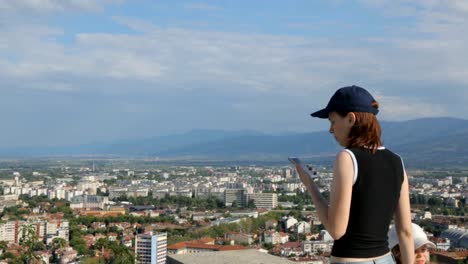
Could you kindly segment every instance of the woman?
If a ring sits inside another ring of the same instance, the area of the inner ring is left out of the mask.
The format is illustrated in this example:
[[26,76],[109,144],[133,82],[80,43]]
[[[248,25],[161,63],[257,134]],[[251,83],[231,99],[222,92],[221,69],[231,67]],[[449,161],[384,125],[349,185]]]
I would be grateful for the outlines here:
[[330,196],[330,204],[321,195],[312,175],[306,171],[300,163],[295,164],[302,181],[310,194],[315,205],[319,218],[329,233],[335,239],[331,255],[331,263],[346,263],[350,262],[369,263],[394,263],[387,244],[387,234],[393,214],[400,243],[401,253],[403,263],[413,263],[414,251],[412,240],[408,181],[401,158],[383,146],[381,140],[381,129],[376,117],[378,110],[378,104],[369,92],[359,86],[349,86],[337,90],[324,109],[311,114],[313,117],[328,118],[330,122],[330,132],[341,146],[345,149],[337,154],[333,169],[333,179]]
[[[430,264],[430,259],[429,248],[436,248],[435,244],[429,240],[426,234],[420,226],[413,223],[412,226],[412,233],[414,240],[415,255],[414,264]],[[392,226],[388,233],[388,245],[398,264],[402,263],[401,260],[401,254],[399,246],[399,241],[396,232],[395,226]]]

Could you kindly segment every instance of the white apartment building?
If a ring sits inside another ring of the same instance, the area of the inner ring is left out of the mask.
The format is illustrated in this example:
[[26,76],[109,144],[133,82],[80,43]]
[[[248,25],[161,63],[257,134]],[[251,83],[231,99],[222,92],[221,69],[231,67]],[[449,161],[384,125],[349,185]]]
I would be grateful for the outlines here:
[[65,195],[65,199],[70,202],[73,197],[83,195],[83,191],[75,190],[69,190],[71,191],[66,191]]
[[331,241],[308,241],[306,240],[301,242],[301,247],[303,252],[311,254],[309,253],[327,252],[331,252],[333,244],[333,242]]
[[303,187],[302,183],[286,182],[281,184],[281,189],[282,189],[287,192],[295,192]]
[[263,235],[264,235],[264,243],[269,243],[274,245],[279,244],[283,244],[288,242],[289,240],[289,235],[286,233],[279,232],[274,230],[268,230],[270,231],[265,231]]
[[279,232],[278,232],[274,230],[268,230],[270,231],[265,231],[263,235],[264,235],[264,243],[275,245],[280,243],[280,239]]
[[51,243],[54,238],[62,238],[66,241],[69,241],[69,222],[66,220],[53,219],[55,220],[50,220],[45,223],[45,237],[46,243],[47,245]]
[[278,207],[278,197],[276,193],[252,193],[246,189],[225,189],[224,194],[224,200],[226,206],[232,206],[233,202],[236,202],[237,206],[242,207],[246,207],[251,199],[257,208],[261,208],[272,209]]
[[11,201],[18,200],[18,197],[20,197],[16,194],[6,194],[4,195],[0,195],[0,201]]
[[306,234],[311,232],[311,224],[304,221],[300,221],[294,225],[294,233],[296,236],[296,237],[300,234]]
[[248,201],[247,198],[247,190],[243,189],[225,189],[224,196],[224,201],[226,206],[232,206],[233,203],[236,202],[237,206],[244,207],[246,206]]
[[296,219],[292,216],[284,216],[281,221],[282,225],[285,231],[292,227],[297,223],[298,223],[297,219]]
[[109,190],[109,199],[112,199],[127,195],[128,188],[124,187],[120,188],[110,187]]
[[109,189],[109,199],[112,199],[117,198],[122,196],[131,197],[147,197],[149,193],[149,189],[147,188],[136,188],[118,187],[116,188],[114,187],[110,188]]
[[288,167],[287,168],[283,168],[283,174],[284,178],[291,178],[293,173],[293,172],[292,168]]
[[65,190],[63,189],[56,189],[55,192],[55,198],[60,199],[65,199]]
[[252,200],[253,200],[255,205],[257,208],[261,208],[272,209],[277,207],[278,205],[278,197],[277,193],[255,193],[251,194],[248,194],[248,196],[247,201]]
[[86,191],[90,194],[95,194],[97,189],[98,188],[100,184],[98,182],[92,181],[80,181],[77,186],[76,185],[77,190],[85,192]]
[[104,209],[106,204],[108,204],[108,197],[103,196],[91,195],[79,195],[81,196],[76,196],[71,199],[70,208],[73,209],[79,209],[90,208],[88,209],[97,208]]
[[8,221],[8,222],[1,224],[0,225],[0,241],[13,242],[13,243],[16,242],[17,233],[18,225],[16,221]]
[[36,231],[35,231],[39,238],[49,245],[53,238],[58,237],[62,238],[66,241],[70,240],[69,239],[69,222],[66,220],[60,220],[52,219],[54,220],[47,219],[49,220],[39,220],[30,222],[24,221],[10,221],[0,224],[0,241],[5,241],[14,243],[18,243],[22,236],[22,228],[27,225],[31,225]]
[[166,264],[167,248],[167,233],[156,233],[150,232],[146,234],[138,234],[135,238],[135,263],[140,264]]

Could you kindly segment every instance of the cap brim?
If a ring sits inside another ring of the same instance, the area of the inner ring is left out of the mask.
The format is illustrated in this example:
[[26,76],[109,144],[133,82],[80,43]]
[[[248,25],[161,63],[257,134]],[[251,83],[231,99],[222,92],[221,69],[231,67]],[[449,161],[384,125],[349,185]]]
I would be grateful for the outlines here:
[[415,249],[417,249],[423,246],[424,245],[428,246],[426,247],[436,248],[436,245],[432,242],[428,240],[424,239],[415,239],[414,244],[415,245]]
[[328,118],[329,112],[329,110],[325,108],[324,109],[317,111],[311,114],[312,117],[323,118]]

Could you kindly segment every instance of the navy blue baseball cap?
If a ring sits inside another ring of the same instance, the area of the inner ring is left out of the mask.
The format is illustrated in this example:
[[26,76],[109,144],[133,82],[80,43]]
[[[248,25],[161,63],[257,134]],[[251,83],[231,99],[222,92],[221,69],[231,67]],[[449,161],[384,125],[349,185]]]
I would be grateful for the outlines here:
[[338,89],[332,97],[327,105],[324,109],[317,111],[311,114],[312,117],[324,118],[328,118],[329,113],[336,111],[351,112],[367,112],[372,113],[376,116],[379,111],[371,105],[376,101],[369,92],[363,88],[358,86],[352,85],[354,86],[349,86]]

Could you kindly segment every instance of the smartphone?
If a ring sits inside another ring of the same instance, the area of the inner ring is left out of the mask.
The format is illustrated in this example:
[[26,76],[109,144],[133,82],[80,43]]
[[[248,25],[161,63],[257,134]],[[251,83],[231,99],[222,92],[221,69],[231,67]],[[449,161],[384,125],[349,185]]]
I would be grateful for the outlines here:
[[308,173],[311,178],[318,178],[317,173],[312,166],[305,164],[303,164],[301,160],[299,158],[295,157],[288,157],[288,160],[294,165],[298,165],[307,173]]
[[302,164],[302,163],[300,159],[296,157],[288,157],[288,160],[295,165],[298,164]]

